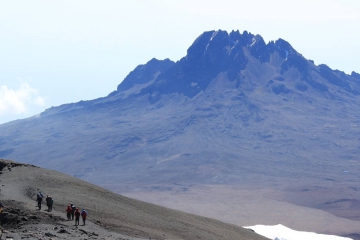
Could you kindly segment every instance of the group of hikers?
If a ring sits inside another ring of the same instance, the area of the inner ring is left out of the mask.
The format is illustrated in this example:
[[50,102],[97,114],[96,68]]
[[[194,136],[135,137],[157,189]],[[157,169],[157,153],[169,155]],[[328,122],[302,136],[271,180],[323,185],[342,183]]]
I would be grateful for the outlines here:
[[[84,208],[80,213],[79,209],[74,206],[75,205],[71,203],[67,208],[66,210],[67,216],[67,220],[74,220],[75,217],[75,225],[79,225],[80,217],[81,216],[82,217],[83,225],[85,225],[87,214],[86,210]],[[48,212],[52,211],[53,201],[53,200],[52,196],[48,195],[47,196],[45,200],[48,208]],[[41,191],[40,190],[37,195],[37,205],[39,209],[40,211],[43,200],[44,197]]]
[[[48,195],[47,196],[45,200],[48,208],[48,212],[52,211],[53,201],[53,200],[52,196]],[[43,195],[41,192],[38,192],[37,197],[37,205],[39,209],[40,211],[41,209],[41,207],[44,196]]]
[[75,217],[75,225],[79,225],[80,216],[82,217],[83,225],[85,225],[87,214],[86,210],[84,209],[80,212],[78,208],[76,208],[73,204],[69,204],[71,205],[68,205],[66,210],[67,216],[67,220],[74,220]]

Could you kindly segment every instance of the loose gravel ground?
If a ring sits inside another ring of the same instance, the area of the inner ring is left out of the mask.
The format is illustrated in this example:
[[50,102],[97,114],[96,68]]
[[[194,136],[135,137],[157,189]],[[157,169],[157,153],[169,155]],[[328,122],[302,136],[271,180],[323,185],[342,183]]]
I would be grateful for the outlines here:
[[[125,197],[67,175],[29,165],[0,160],[0,167],[1,171],[0,178],[1,189],[0,194],[0,200],[5,206],[1,219],[2,226],[4,230],[3,237],[17,239],[127,239],[131,240],[140,239],[203,239],[210,240],[214,239],[259,240],[267,239],[250,230],[208,218],[198,216],[162,207]],[[75,226],[73,221],[65,221],[65,213],[66,205],[73,203],[80,209],[86,209],[88,213],[88,219],[86,225]],[[48,212],[45,206],[39,211],[36,206],[36,194],[39,189],[44,195],[48,194],[52,196],[54,200],[53,211]]]

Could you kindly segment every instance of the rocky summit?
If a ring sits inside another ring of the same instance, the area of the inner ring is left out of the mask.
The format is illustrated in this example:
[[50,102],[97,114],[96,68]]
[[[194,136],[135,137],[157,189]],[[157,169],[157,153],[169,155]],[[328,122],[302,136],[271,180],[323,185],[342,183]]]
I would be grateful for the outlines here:
[[[272,191],[267,197],[298,206],[324,211],[335,216],[355,221],[360,221],[359,157],[360,105],[360,75],[354,72],[350,75],[338,70],[333,70],[324,64],[316,65],[296,51],[287,41],[280,39],[266,43],[260,35],[236,31],[228,32],[219,30],[206,32],[200,35],[189,48],[185,57],[178,61],[152,59],[147,64],[137,66],[120,84],[115,91],[103,98],[53,107],[34,117],[7,123],[0,126],[0,156],[61,171],[121,193],[154,191],[187,193],[196,186],[222,186],[251,191],[258,189]],[[301,225],[304,231],[313,227],[325,233],[354,234],[352,230],[328,228],[323,225]],[[245,225],[260,223],[255,219],[252,223],[240,222]],[[277,223],[277,215],[268,220]],[[188,207],[176,205],[182,210]]]

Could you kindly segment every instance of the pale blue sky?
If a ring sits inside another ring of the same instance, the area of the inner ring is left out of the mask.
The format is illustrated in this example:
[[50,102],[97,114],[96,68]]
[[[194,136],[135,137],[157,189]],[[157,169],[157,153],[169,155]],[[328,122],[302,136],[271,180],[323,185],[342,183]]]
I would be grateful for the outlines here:
[[360,0],[305,0],[301,1],[283,0],[259,0],[255,1],[231,0],[214,1],[194,0],[117,0],[70,0],[55,1],[25,0],[0,0],[0,123],[37,114],[52,106],[102,97],[113,91],[126,75],[138,65],[143,64],[154,57],[160,59],[169,58],[175,61],[186,55],[186,50],[202,32],[210,30],[246,30],[262,36],[266,42],[282,38],[290,42],[295,49],[309,59],[314,60],[316,64],[324,63],[334,69],[342,70],[349,74],[353,71],[360,72]]

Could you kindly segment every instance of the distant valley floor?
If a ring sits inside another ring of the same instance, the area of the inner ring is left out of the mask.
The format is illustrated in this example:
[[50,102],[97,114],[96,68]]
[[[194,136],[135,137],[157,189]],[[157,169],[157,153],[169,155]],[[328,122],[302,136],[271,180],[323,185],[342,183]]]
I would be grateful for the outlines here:
[[[123,195],[133,198],[192,213],[216,219],[241,226],[261,224],[268,225],[282,224],[293,229],[300,231],[306,231],[343,236],[350,236],[355,240],[360,234],[360,221],[339,217],[326,211],[309,207],[300,206],[290,202],[289,199],[296,197],[302,191],[284,192],[262,188],[247,189],[238,187],[232,187],[220,185],[197,185],[185,190],[180,187],[177,190],[173,187],[171,191],[161,190],[146,190],[138,188],[132,191],[122,192]],[[321,196],[321,192],[317,192],[318,196],[313,195],[309,201],[313,200],[315,202],[326,196]]]

